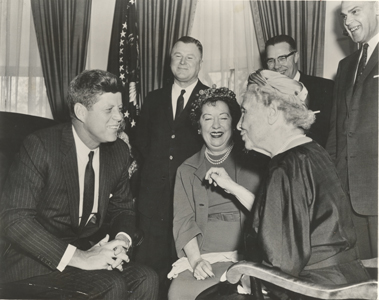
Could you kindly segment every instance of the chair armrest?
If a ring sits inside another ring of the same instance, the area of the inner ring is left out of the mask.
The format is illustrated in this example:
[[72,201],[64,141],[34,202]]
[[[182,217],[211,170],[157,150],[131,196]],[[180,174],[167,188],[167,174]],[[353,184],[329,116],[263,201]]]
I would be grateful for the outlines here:
[[361,261],[365,268],[378,268],[378,258],[371,258],[373,259],[369,259],[361,260]]
[[229,267],[227,274],[227,280],[231,283],[237,283],[240,279],[242,275],[248,275],[266,281],[283,288],[300,294],[321,299],[377,299],[378,282],[374,280],[352,285],[347,284],[341,285],[324,285],[312,283],[285,273],[278,269],[268,267],[258,263],[249,262],[245,261],[241,261]]

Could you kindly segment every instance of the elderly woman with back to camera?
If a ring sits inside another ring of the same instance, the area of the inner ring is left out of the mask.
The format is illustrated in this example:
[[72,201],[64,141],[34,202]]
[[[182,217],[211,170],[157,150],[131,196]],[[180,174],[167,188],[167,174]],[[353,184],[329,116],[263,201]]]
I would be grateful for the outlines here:
[[[260,70],[250,75],[248,87],[242,105],[242,114],[238,126],[247,149],[255,149],[269,154],[271,159],[259,191],[254,199],[251,195],[248,199],[255,203],[252,213],[252,230],[255,234],[259,253],[251,253],[253,258],[259,256],[263,264],[279,269],[288,274],[315,283],[332,284],[357,283],[369,279],[369,275],[358,258],[355,249],[356,237],[351,217],[350,205],[333,163],[325,150],[315,142],[304,135],[304,131],[314,122],[315,116],[306,106],[307,90],[302,84],[279,73],[267,70]],[[205,176],[209,182],[226,190],[240,200],[247,191],[231,178],[228,171],[222,168],[211,168]],[[296,295],[265,283],[271,299],[297,299]],[[198,299],[238,299],[239,295],[220,296],[220,292],[213,287],[199,295]],[[249,207],[254,206],[250,201]]]
[[[241,242],[246,210],[233,196],[227,193],[221,188],[209,185],[204,176],[209,168],[217,166],[225,168],[234,180],[246,189],[246,198],[256,192],[259,182],[259,173],[265,158],[255,157],[247,163],[248,156],[243,152],[242,141],[238,142],[239,136],[234,134],[241,112],[234,93],[226,88],[213,88],[201,91],[199,97],[192,106],[191,117],[193,125],[197,127],[204,140],[205,144],[201,150],[183,163],[178,169],[176,178],[174,194],[174,213],[173,232],[177,253],[180,258],[174,265],[169,277],[174,277],[169,293],[169,299],[194,299],[201,291],[218,282],[220,277],[229,266],[238,259]],[[249,205],[247,200],[245,206]]]

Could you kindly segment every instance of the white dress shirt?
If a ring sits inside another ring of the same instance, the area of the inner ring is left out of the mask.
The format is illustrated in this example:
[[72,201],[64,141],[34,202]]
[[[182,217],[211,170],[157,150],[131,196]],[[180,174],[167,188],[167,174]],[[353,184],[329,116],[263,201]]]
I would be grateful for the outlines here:
[[293,79],[293,80],[298,81],[300,80],[300,73],[301,72],[297,71]]
[[194,83],[185,88],[180,87],[179,85],[174,82],[173,86],[172,87],[172,91],[171,95],[173,112],[173,119],[175,119],[175,116],[177,104],[177,100],[180,95],[182,90],[184,89],[186,91],[183,96],[184,100],[183,108],[185,108],[191,94],[192,94],[193,90],[197,84],[198,82],[198,80],[197,79]]
[[[367,57],[366,64],[367,64],[371,56],[372,55],[379,40],[379,33],[377,34],[367,42],[368,46],[367,51]],[[360,55],[358,61],[358,62],[355,73],[355,79],[357,74],[360,59],[361,59],[363,51],[360,51]],[[361,46],[363,47],[363,43]]]
[[[92,213],[86,223],[92,218],[94,214],[98,212],[98,205],[99,183],[100,157],[100,148],[93,149],[89,149],[82,141],[77,134],[75,129],[72,125],[72,128],[75,144],[77,160],[78,170],[80,198],[79,205],[79,217],[78,224],[80,224],[83,210],[84,179],[86,166],[89,160],[88,154],[93,150],[94,154],[92,164],[94,169],[95,179],[94,206],[93,206]],[[77,248],[73,245],[69,244],[57,267],[58,270],[62,272],[69,263]],[[129,235],[123,232],[117,233],[124,235],[128,238],[131,246],[132,241]]]

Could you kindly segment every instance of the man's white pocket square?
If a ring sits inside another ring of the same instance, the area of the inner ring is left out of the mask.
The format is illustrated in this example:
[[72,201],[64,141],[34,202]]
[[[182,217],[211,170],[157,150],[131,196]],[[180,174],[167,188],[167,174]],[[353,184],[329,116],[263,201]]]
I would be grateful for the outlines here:
[[110,193],[109,198],[112,198],[113,196],[113,194],[111,194]]
[[379,76],[379,75],[374,75],[373,78],[378,78]]

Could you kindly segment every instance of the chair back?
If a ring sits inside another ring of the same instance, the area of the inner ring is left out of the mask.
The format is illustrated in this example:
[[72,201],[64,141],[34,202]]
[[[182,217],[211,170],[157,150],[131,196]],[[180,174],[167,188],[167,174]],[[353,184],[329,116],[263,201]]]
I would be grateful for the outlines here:
[[40,129],[46,128],[54,125],[58,123],[53,120],[40,117],[10,112],[0,112],[0,197],[10,167],[17,152],[18,153],[22,143],[26,136]]

